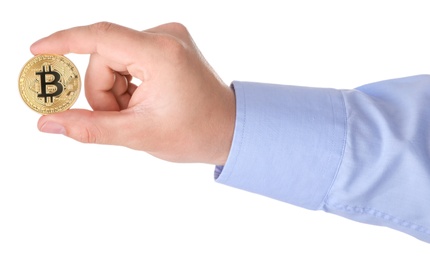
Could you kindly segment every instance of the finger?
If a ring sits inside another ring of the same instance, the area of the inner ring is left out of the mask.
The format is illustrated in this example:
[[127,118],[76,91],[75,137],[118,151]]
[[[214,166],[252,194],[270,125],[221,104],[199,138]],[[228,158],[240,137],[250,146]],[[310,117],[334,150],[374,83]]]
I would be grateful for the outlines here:
[[[133,148],[136,144],[133,143],[136,137],[136,131],[128,126],[133,119],[133,111],[127,111],[118,112],[110,111],[91,111],[79,109],[73,109],[55,114],[42,116],[39,120],[38,125],[39,130],[43,132],[50,133],[62,134],[80,142],[85,143],[107,144],[127,146]],[[139,130],[140,138],[144,132],[144,131]],[[127,128],[127,132],[123,130]]]
[[[62,54],[72,53],[87,54],[98,53],[109,60],[122,61],[124,65],[130,64],[135,60],[138,53],[136,50],[142,49],[142,40],[145,36],[145,34],[135,30],[112,23],[102,22],[85,26],[81,26],[59,31],[37,41],[31,45],[30,49],[33,54],[51,53]],[[144,43],[148,45],[152,43],[148,41]]]
[[129,83],[129,79],[132,79],[131,75],[124,76],[120,73],[113,70],[112,65],[108,65],[105,59],[98,54],[91,55],[85,78],[85,91],[87,99],[90,105],[94,110],[109,111],[116,111],[127,108],[130,98],[136,87],[135,85]]
[[90,56],[90,60],[85,76],[85,93],[87,100],[90,105],[94,110],[107,111],[116,111],[120,110],[119,106],[115,97],[113,93],[110,91],[113,87],[115,79],[115,74],[113,70],[107,66],[100,55],[96,54]]
[[112,89],[112,92],[116,99],[118,105],[121,110],[124,109],[128,108],[131,97],[136,88],[136,86],[130,83],[126,76],[116,72],[115,75],[114,85]]
[[134,76],[129,75],[125,75],[125,76],[127,80],[129,85],[128,92],[129,95],[132,96],[134,92],[137,88],[137,85],[136,84],[132,82],[134,78],[132,77]]

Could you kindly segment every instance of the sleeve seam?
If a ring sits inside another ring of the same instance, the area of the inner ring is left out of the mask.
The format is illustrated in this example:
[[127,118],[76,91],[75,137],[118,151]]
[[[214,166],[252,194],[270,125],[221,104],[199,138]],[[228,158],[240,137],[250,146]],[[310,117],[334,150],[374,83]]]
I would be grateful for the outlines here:
[[326,204],[326,207],[349,213],[373,216],[373,217],[381,219],[402,227],[407,228],[419,232],[428,236],[430,236],[430,229],[426,227],[394,216],[389,214],[382,211],[377,210],[373,208],[367,207],[353,206],[340,204],[332,205]]

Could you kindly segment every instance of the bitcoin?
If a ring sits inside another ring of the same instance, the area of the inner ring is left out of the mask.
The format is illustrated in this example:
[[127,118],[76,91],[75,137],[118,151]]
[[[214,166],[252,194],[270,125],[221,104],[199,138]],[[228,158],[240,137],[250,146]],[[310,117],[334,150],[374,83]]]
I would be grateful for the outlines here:
[[43,115],[64,111],[72,107],[79,95],[81,87],[81,81],[79,72],[74,64],[68,58],[63,55],[51,54],[41,54],[33,57],[25,64],[20,73],[19,78],[19,91],[22,98],[29,108]]

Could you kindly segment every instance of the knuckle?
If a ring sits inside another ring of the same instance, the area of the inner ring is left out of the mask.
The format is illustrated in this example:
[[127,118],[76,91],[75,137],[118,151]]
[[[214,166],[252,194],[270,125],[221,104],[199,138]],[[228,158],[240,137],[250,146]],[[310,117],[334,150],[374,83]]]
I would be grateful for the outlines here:
[[161,30],[165,33],[158,34],[157,41],[158,46],[162,46],[164,51],[170,56],[182,56],[188,48],[188,43],[187,39],[189,38],[189,33],[187,29],[183,24],[176,22],[172,22],[162,25],[163,29]]
[[88,143],[95,144],[100,143],[100,139],[101,133],[97,128],[88,129],[90,128],[81,128],[79,132],[76,136],[75,139],[80,142],[83,143]]
[[114,25],[115,24],[108,22],[104,21],[102,22],[98,22],[93,24],[89,26],[89,29],[96,34],[103,34],[111,30]]
[[175,60],[179,61],[183,59],[186,55],[187,49],[187,47],[184,42],[173,36],[169,35],[160,35],[157,40],[157,45],[161,47],[162,47],[164,54],[171,60]]
[[180,23],[176,22],[173,22],[166,24],[166,28],[167,27],[172,31],[180,35],[184,35],[188,34],[188,30],[186,26]]

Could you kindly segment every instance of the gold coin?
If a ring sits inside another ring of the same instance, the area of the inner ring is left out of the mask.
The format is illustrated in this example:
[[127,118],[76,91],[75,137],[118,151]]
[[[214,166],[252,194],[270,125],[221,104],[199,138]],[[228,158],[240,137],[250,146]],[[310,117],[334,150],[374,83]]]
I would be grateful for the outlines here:
[[33,57],[25,64],[20,73],[19,80],[19,91],[22,98],[28,107],[41,114],[50,114],[68,110],[75,102],[79,95],[81,87],[81,81],[79,73],[75,65],[67,58],[63,55],[49,54],[41,54]]

